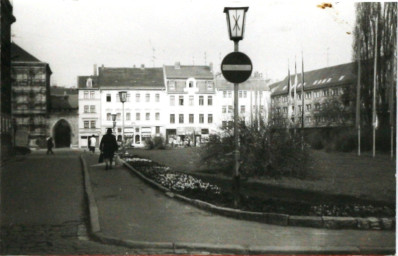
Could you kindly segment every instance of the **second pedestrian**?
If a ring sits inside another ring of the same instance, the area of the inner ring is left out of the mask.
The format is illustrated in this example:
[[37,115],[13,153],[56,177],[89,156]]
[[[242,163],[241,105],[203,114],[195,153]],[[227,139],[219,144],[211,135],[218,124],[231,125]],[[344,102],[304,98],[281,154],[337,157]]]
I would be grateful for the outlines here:
[[106,133],[102,138],[99,147],[103,155],[104,160],[106,165],[105,169],[108,170],[108,168],[112,169],[112,163],[114,155],[118,148],[118,144],[117,143],[116,138],[112,133],[112,129],[108,128]]

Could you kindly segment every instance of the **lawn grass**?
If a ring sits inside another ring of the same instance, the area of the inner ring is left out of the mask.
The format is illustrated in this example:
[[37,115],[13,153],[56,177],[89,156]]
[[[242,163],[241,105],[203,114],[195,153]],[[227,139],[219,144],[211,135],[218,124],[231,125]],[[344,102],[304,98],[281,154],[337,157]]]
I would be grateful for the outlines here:
[[[324,151],[312,150],[311,155],[313,160],[309,168],[307,177],[303,179],[293,178],[283,178],[279,179],[263,178],[251,178],[247,181],[252,185],[242,184],[250,194],[266,194],[268,195],[277,193],[284,194],[283,189],[294,189],[311,192],[320,192],[328,194],[352,196],[366,200],[374,200],[395,203],[395,173],[396,163],[388,155],[380,154],[373,159],[370,154],[366,153],[359,157],[354,153],[329,153]],[[200,160],[200,153],[203,148],[176,148],[178,149],[156,150],[134,149],[129,149],[129,152],[152,160],[170,167],[176,171],[186,172],[194,174],[198,174],[210,169],[206,166],[203,166]],[[274,191],[264,191],[262,184]],[[296,192],[285,194],[286,197],[294,196]],[[218,174],[214,178],[222,178],[222,175]],[[231,183],[224,181],[226,187]]]

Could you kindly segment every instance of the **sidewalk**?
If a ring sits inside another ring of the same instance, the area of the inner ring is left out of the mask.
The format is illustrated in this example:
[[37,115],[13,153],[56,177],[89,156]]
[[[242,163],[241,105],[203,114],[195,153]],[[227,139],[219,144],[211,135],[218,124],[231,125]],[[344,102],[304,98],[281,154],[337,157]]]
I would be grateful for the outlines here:
[[87,153],[82,155],[87,165],[90,186],[85,188],[92,191],[95,202],[90,202],[91,216],[93,220],[98,210],[98,222],[100,231],[94,234],[104,241],[127,245],[137,245],[159,247],[206,249],[210,251],[229,252],[240,254],[247,253],[347,253],[386,253],[390,254],[395,252],[395,231],[389,231],[332,230],[271,225],[219,216],[169,197],[163,193],[150,187],[133,174],[125,167],[120,166],[106,172],[103,164],[97,164],[98,155],[92,155]]

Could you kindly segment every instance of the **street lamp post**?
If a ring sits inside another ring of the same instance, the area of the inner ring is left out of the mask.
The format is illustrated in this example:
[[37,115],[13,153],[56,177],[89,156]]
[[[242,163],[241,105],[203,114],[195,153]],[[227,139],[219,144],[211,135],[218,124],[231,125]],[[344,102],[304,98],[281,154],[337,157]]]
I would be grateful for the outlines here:
[[122,150],[124,150],[124,139],[125,141],[124,134],[124,114],[125,116],[124,111],[124,103],[126,102],[127,98],[127,91],[120,91],[119,94],[120,102],[122,102]]
[[[234,52],[239,52],[239,40],[242,40],[244,35],[245,19],[245,15],[249,7],[225,7],[223,12],[226,13],[228,29],[230,39],[234,41]],[[234,178],[233,176],[234,184],[234,206],[237,208],[240,203],[240,184],[239,161],[240,157],[239,142],[239,129],[238,124],[239,120],[238,116],[239,104],[238,99],[239,83],[234,83],[234,149]]]

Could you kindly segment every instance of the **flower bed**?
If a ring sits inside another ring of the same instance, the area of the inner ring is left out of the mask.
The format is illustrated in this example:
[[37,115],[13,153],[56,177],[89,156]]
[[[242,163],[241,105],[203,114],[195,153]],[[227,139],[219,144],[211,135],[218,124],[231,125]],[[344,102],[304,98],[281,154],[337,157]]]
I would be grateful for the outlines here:
[[[249,211],[281,213],[293,215],[314,216],[339,216],[362,217],[395,217],[395,208],[383,205],[335,203],[313,204],[310,202],[284,201],[276,198],[272,199],[267,199],[251,196],[243,195],[241,197],[240,209]],[[169,167],[161,165],[151,160],[138,157],[139,156],[123,156],[124,160],[147,177],[151,179],[174,192],[193,199],[198,199],[216,205],[233,208],[233,196],[231,192],[222,190],[217,184],[211,184],[200,179],[187,174],[172,171]]]

